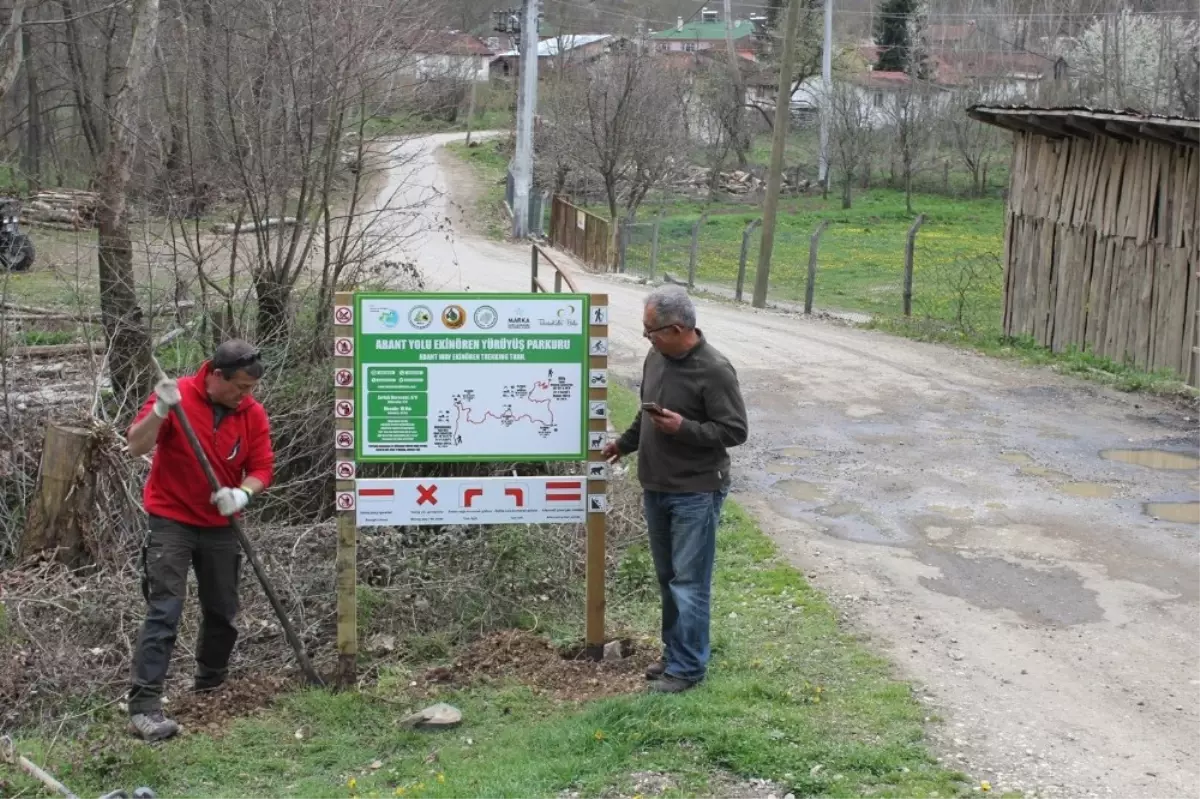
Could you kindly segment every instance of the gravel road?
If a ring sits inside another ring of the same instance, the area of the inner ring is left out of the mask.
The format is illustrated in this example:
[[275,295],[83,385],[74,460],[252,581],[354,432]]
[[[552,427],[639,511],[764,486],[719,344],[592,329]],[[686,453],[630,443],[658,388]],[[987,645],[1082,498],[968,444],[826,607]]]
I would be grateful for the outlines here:
[[[1041,370],[817,320],[699,300],[700,327],[738,369],[750,411],[751,439],[737,451],[734,493],[797,566],[842,609],[852,627],[870,636],[943,723],[929,725],[942,758],[1000,792],[1018,789],[1037,796],[1194,797],[1200,792],[1200,600],[1196,418],[1154,399],[1114,392]],[[411,141],[400,149],[419,169],[406,183],[383,190],[409,199],[436,229],[406,241],[407,251],[423,270],[430,290],[528,291],[528,247],[484,241],[465,233],[464,215],[476,190],[469,170],[435,149],[454,135]],[[612,369],[622,379],[637,380],[645,348],[639,319],[646,286],[582,273],[573,265],[582,290],[610,294]]]

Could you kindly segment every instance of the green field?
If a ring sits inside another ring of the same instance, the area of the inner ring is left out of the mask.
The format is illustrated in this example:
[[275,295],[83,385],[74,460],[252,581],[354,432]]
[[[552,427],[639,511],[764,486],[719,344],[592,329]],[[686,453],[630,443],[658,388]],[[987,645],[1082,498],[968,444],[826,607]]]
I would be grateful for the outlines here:
[[[857,311],[881,315],[901,314],[905,240],[913,218],[906,213],[902,192],[876,190],[859,196],[850,210],[842,210],[838,199],[813,197],[783,200],[778,220],[772,260],[769,299],[778,302],[804,301],[810,236],[822,219],[830,222],[820,241],[814,300],[817,309]],[[913,314],[986,331],[999,330],[1002,296],[1002,242],[1004,205],[999,200],[962,200],[920,194],[914,200],[915,210],[926,217],[915,244]],[[700,231],[695,283],[730,288],[736,283],[744,229],[759,212],[715,207]],[[698,205],[671,205],[660,226],[657,273],[668,272],[677,279],[688,278],[692,227],[700,212]],[[639,226],[626,255],[627,272],[647,272],[650,258],[650,224]],[[761,238],[761,227],[750,236],[745,286],[747,298],[753,285]],[[652,219],[655,208],[646,210],[641,219]]]
[[[118,786],[151,785],[162,796],[435,797],[555,797],[572,790],[583,796],[635,796],[638,774],[660,775],[666,788],[645,792],[663,796],[754,795],[747,779],[770,779],[780,793],[842,797],[950,797],[970,791],[963,776],[939,766],[925,743],[926,716],[908,684],[894,679],[891,667],[840,628],[836,612],[733,500],[722,516],[715,583],[713,665],[707,682],[681,696],[646,695],[635,672],[630,693],[584,702],[561,700],[509,678],[459,687],[416,684],[422,669],[450,661],[409,661],[383,666],[359,692],[338,694],[314,690],[287,694],[264,712],[234,722],[215,736],[198,732],[160,746],[145,746],[123,735],[121,715],[111,702],[86,715],[87,727],[69,735],[17,736],[18,743],[81,795],[97,795]],[[626,631],[651,648],[658,623],[658,590],[647,548],[642,542],[623,552],[608,579],[610,629]],[[449,701],[464,711],[464,725],[447,732],[414,732],[397,727],[397,719],[431,701]],[[632,393],[617,387],[612,396],[614,422],[626,425],[638,406]],[[6,775],[10,796],[36,793],[28,779]],[[565,612],[576,633],[582,628],[582,602]],[[612,490],[636,493],[636,484],[625,480]]]

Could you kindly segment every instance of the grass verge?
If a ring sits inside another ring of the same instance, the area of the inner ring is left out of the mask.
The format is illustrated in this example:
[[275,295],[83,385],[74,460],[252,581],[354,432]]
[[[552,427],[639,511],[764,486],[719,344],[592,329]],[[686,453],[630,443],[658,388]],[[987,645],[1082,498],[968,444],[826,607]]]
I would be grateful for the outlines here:
[[[121,720],[114,708],[95,713],[88,729],[46,757],[47,739],[21,742],[80,795],[143,784],[170,796],[447,797],[494,796],[621,795],[636,771],[669,774],[671,787],[660,795],[709,795],[733,779],[766,778],[799,795],[904,797],[951,796],[964,792],[963,776],[938,766],[924,744],[923,714],[908,685],[892,678],[888,664],[840,630],[834,610],[780,554],[737,503],[730,501],[722,518],[715,589],[713,668],[706,685],[682,696],[631,695],[585,703],[562,703],[510,681],[435,692],[464,711],[464,726],[446,733],[419,733],[398,728],[396,720],[432,697],[413,695],[412,671],[395,666],[359,693],[298,692],[284,697],[260,716],[235,721],[219,738],[197,733],[162,746],[145,746],[114,733]],[[657,587],[646,546],[634,546],[610,578],[610,623],[651,633],[657,626]],[[612,391],[614,422],[626,425],[638,406],[630,391],[616,386]],[[14,794],[33,789],[20,777],[8,786]]]
[[476,146],[467,146],[465,142],[452,142],[445,145],[446,151],[469,166],[479,182],[480,191],[473,201],[471,227],[481,233],[494,240],[505,240],[511,224],[504,202],[506,173],[512,143],[503,137],[479,141]]
[[1041,366],[1127,392],[1141,392],[1193,405],[1200,404],[1200,391],[1189,385],[1171,370],[1147,371],[1094,354],[1073,349],[1057,353],[1027,338],[1015,339],[995,333],[968,333],[924,320],[899,317],[877,317],[864,327],[918,340],[969,348],[993,357],[1016,359],[1027,365]]

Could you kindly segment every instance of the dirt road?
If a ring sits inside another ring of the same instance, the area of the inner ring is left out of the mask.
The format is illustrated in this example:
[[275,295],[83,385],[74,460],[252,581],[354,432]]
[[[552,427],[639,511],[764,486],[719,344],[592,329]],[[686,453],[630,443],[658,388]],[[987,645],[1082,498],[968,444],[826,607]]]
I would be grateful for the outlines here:
[[[1055,375],[953,350],[809,319],[698,301],[702,331],[738,368],[751,414],[751,440],[737,452],[734,492],[786,552],[889,655],[944,724],[930,726],[947,761],[1000,791],[1019,789],[1032,796],[1194,797],[1200,788],[1196,755],[1200,728],[1200,625],[1196,504],[1143,505],[1197,502],[1197,420],[1151,399],[1122,395]],[[410,243],[432,289],[528,290],[528,250],[437,230]],[[583,289],[610,295],[613,369],[621,377],[636,381],[645,349],[639,317],[646,286],[580,274]],[[433,137],[405,148],[425,147],[417,183],[465,199],[473,193],[469,172],[444,155],[436,162],[431,148],[451,137]],[[424,213],[461,231],[462,216],[443,196],[426,201]],[[1172,455],[1122,454],[1127,450],[1162,450]]]

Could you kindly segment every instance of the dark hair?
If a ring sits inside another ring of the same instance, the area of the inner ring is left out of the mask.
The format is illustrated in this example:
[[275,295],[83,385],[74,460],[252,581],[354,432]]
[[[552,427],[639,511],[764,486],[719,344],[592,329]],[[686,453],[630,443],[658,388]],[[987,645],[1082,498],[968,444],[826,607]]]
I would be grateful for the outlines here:
[[239,372],[244,372],[251,378],[258,379],[262,377],[264,370],[259,350],[248,342],[238,339],[231,339],[220,344],[216,349],[211,360],[213,370],[220,373],[225,380],[230,380]]

